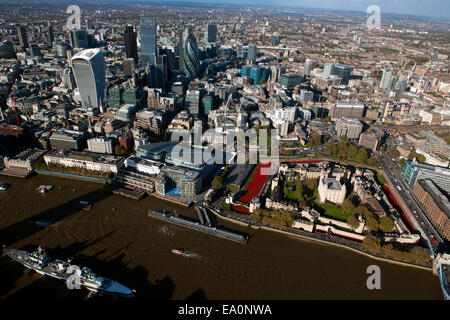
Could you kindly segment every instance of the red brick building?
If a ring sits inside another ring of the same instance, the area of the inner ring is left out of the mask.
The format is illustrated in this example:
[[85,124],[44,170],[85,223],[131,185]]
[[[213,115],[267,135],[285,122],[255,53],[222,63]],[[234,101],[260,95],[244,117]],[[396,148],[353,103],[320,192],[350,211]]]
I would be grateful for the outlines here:
[[443,194],[431,180],[427,179],[423,180],[419,180],[415,185],[413,191],[415,195],[425,208],[425,212],[432,223],[443,238],[450,241],[450,203],[446,195]]

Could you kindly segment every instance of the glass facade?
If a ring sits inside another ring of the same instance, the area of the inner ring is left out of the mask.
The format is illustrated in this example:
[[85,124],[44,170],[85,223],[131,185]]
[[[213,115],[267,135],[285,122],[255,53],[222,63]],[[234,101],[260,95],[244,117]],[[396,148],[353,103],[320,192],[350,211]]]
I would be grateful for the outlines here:
[[72,59],[72,66],[78,88],[80,93],[82,104],[84,108],[91,108],[89,107],[99,108],[104,105],[105,101],[106,82],[104,57],[102,52],[98,49],[89,49],[77,53]]
[[137,44],[136,33],[134,30],[133,26],[130,25],[125,27],[124,38],[126,49],[126,57],[128,58],[132,58],[136,64],[137,62]]
[[183,45],[184,67],[184,71],[186,76],[195,77],[195,78],[199,77],[199,71],[200,67],[199,54],[197,43],[195,38],[190,27],[185,29],[183,36]]
[[302,82],[303,77],[301,75],[297,74],[282,74],[280,77],[280,84],[288,88],[294,87]]
[[257,54],[257,47],[255,45],[251,44],[248,46],[248,50],[247,59],[254,60],[256,60]]
[[213,23],[210,23],[206,26],[205,31],[205,41],[208,42],[216,42],[217,38],[217,25]]
[[243,77],[247,77],[251,79],[253,84],[258,85],[262,83],[267,81],[271,73],[271,71],[269,68],[265,68],[261,66],[253,65],[245,65],[241,70],[241,76]]
[[402,171],[402,175],[410,186],[413,187],[418,180],[429,179],[435,183],[440,189],[450,194],[450,169],[446,168],[423,164],[418,163],[414,161],[407,161]]
[[348,85],[350,78],[350,76],[352,71],[352,67],[347,65],[337,64],[336,65],[332,65],[331,75],[336,75],[340,77],[342,79],[341,84]]
[[149,88],[162,88],[163,92],[167,92],[167,88],[169,79],[169,64],[167,55],[164,55],[155,57],[155,62],[150,69],[149,79]]
[[141,31],[140,29],[141,49],[141,60],[140,62],[142,67],[148,66],[154,63],[157,52],[156,33],[156,20],[153,18],[141,18],[140,23]]
[[89,48],[88,39],[87,33],[86,30],[81,29],[79,30],[73,30],[70,34],[70,38],[71,46],[74,48],[81,48],[85,49]]

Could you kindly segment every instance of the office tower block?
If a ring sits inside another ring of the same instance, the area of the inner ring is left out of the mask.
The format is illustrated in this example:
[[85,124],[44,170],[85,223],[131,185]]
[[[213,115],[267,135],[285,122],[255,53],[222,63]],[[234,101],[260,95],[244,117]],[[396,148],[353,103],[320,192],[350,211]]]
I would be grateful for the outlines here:
[[236,49],[237,58],[243,59],[247,59],[246,58],[248,54],[248,47],[244,47],[240,45],[238,45]]
[[18,25],[17,24],[16,28],[18,39],[20,45],[22,49],[23,50],[27,48],[28,48],[28,42],[26,30],[24,26]]
[[332,66],[331,74],[339,76],[342,79],[341,84],[348,85],[348,81],[349,82],[352,70],[352,67],[347,65],[339,64],[337,64]]
[[105,65],[103,53],[98,49],[86,49],[74,55],[71,60],[73,70],[78,88],[80,93],[82,104],[84,108],[102,108],[105,104],[106,86]]
[[205,42],[216,42],[217,40],[217,25],[213,23],[208,23],[208,24],[205,28]]
[[179,41],[178,45],[179,59],[179,70],[183,72],[184,70],[184,48],[183,44],[184,40],[183,39],[184,29],[184,25],[181,23],[179,26]]
[[380,87],[382,89],[388,89],[390,85],[392,82],[392,68],[387,68],[383,70],[382,80],[381,78]]
[[133,27],[133,26],[130,25],[125,27],[124,35],[124,39],[126,48],[126,58],[132,58],[134,61],[134,63],[137,63],[137,38],[136,33]]
[[14,47],[12,43],[8,41],[2,41],[4,42],[0,42],[0,59],[3,58],[10,59],[15,57]]
[[248,50],[247,59],[255,61],[257,56],[257,49],[256,45],[252,44],[251,43],[248,47]]
[[70,32],[70,43],[73,48],[80,48],[85,49],[89,48],[88,36],[86,30],[82,29],[78,30],[74,30]]
[[188,115],[197,116],[201,115],[202,110],[201,101],[206,92],[204,89],[199,89],[197,90],[189,90],[186,92],[185,105],[185,109],[190,114]]
[[156,22],[155,18],[149,18],[143,17],[145,18],[141,18],[140,23],[141,31],[140,29],[141,49],[141,56],[140,63],[142,67],[148,66],[154,63],[157,53],[156,32]]
[[313,61],[309,59],[306,59],[304,65],[304,72],[306,75],[310,75],[312,69]]
[[402,71],[400,74],[396,83],[396,89],[400,90],[402,92],[406,90],[408,85],[408,79],[409,75],[407,71]]
[[278,36],[275,36],[272,41],[272,46],[278,46],[280,45],[280,41]]
[[363,127],[362,123],[355,119],[345,118],[339,118],[336,122],[335,129],[337,133],[337,137],[339,138],[342,136],[346,136],[349,140],[353,140],[357,141],[359,138]]
[[48,43],[51,48],[53,46],[54,36],[53,29],[52,25],[49,25],[48,28],[47,33],[48,39]]
[[67,58],[67,52],[68,50],[72,50],[72,48],[67,42],[59,41],[55,43],[56,52],[58,57],[61,58]]
[[167,93],[169,77],[169,73],[168,56],[166,55],[163,55],[155,57],[155,61],[150,68],[148,83],[149,88],[161,88],[165,94],[166,91]]
[[333,64],[329,63],[328,63],[326,64],[325,64],[323,69],[322,76],[326,78],[330,76],[331,75],[331,71],[332,71]]
[[42,55],[41,52],[40,48],[35,44],[32,44],[29,49],[30,56],[35,57],[40,57]]

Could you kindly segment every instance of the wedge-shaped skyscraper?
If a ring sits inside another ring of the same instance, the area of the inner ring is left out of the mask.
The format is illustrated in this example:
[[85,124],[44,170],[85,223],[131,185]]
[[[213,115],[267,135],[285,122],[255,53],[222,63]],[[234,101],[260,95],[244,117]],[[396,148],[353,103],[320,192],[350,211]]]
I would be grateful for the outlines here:
[[99,108],[105,105],[106,86],[105,63],[103,53],[98,49],[88,49],[78,53],[72,57],[71,62],[76,82],[80,93],[82,104],[84,108]]

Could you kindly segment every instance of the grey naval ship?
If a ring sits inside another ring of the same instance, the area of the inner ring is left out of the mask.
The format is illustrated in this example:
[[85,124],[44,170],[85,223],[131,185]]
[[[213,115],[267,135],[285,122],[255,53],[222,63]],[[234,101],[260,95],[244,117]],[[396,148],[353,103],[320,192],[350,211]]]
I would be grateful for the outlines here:
[[[84,287],[94,294],[109,295],[116,297],[133,297],[135,292],[118,282],[95,274],[87,267],[80,268],[70,264],[71,260],[65,261],[54,259],[47,255],[40,245],[35,251],[30,252],[3,247],[3,252],[8,256],[21,264],[27,268],[31,269],[43,275],[62,280],[68,283],[68,288],[70,281],[73,288],[79,285],[79,288]],[[80,274],[73,285],[72,282],[77,273]],[[79,272],[74,273],[78,270]]]

